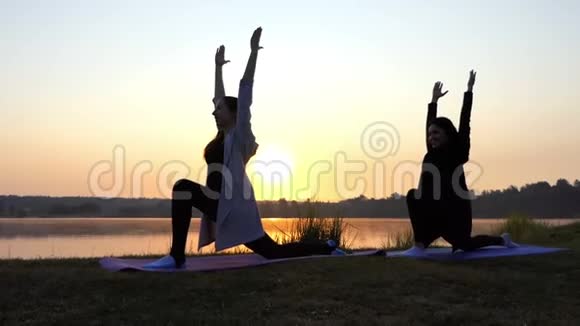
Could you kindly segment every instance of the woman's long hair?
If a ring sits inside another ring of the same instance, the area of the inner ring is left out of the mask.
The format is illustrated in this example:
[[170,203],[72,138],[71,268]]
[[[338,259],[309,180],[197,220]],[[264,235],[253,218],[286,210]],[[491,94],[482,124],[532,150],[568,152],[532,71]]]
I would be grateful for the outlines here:
[[[235,116],[236,116],[237,110],[237,97],[226,96],[222,98],[221,97],[219,104],[224,103],[230,112],[231,113]],[[220,130],[219,129],[216,135],[206,146],[204,150],[204,157],[205,157],[208,151],[215,146],[223,142],[225,134]]]
[[458,136],[458,132],[451,120],[445,117],[437,117],[436,119],[432,121],[430,125],[435,125],[443,130],[446,134],[448,138],[448,142],[445,146],[449,148],[452,148],[456,143]]

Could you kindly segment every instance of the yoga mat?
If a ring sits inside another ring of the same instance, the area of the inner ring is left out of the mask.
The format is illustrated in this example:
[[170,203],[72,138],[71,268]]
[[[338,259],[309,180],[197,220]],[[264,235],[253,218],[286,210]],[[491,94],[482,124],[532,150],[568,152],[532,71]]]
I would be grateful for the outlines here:
[[522,245],[517,248],[509,248],[498,246],[492,246],[486,247],[470,252],[459,251],[452,253],[452,248],[427,248],[427,256],[410,256],[403,254],[405,251],[393,251],[385,253],[387,257],[398,257],[422,259],[433,260],[453,260],[458,261],[513,256],[535,255],[552,253],[567,250],[564,248],[552,248],[529,245]]
[[234,255],[202,256],[188,257],[186,260],[185,268],[175,269],[154,269],[142,268],[146,264],[154,261],[158,258],[152,259],[125,259],[108,257],[102,258],[99,262],[102,268],[111,271],[136,271],[159,272],[194,272],[213,271],[235,269],[259,266],[289,261],[310,259],[317,258],[340,258],[358,256],[384,256],[384,251],[380,250],[369,250],[367,251],[360,251],[344,256],[321,255],[300,257],[268,260],[256,254]]

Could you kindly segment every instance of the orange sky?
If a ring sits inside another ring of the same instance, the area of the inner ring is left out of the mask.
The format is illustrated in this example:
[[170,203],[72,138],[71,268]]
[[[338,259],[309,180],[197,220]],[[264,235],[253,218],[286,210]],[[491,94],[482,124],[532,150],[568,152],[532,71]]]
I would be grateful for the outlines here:
[[[215,133],[212,115],[213,59],[214,48],[224,42],[230,62],[225,68],[226,92],[234,95],[247,56],[249,36],[256,25],[264,26],[262,45],[256,76],[252,123],[260,148],[247,172],[259,172],[268,179],[278,170],[282,176],[282,190],[272,191],[279,181],[253,182],[258,199],[280,198],[338,200],[363,194],[374,198],[405,191],[417,182],[405,171],[416,175],[424,150],[424,120],[433,82],[441,79],[450,93],[440,101],[440,113],[457,123],[461,101],[470,68],[478,71],[472,120],[471,177],[479,176],[471,186],[477,190],[502,188],[542,180],[553,182],[562,177],[572,181],[580,177],[578,92],[580,88],[579,3],[565,0],[555,7],[540,1],[489,2],[477,4],[456,2],[427,5],[423,2],[355,4],[337,2],[312,4],[303,1],[284,7],[262,2],[259,10],[233,5],[183,3],[179,6],[159,8],[104,1],[88,6],[60,0],[50,5],[4,4],[0,14],[0,58],[0,194],[41,195],[109,195],[157,197],[167,195],[173,181],[182,176],[205,182],[202,149]],[[369,156],[368,139],[361,142],[365,129],[379,122],[390,140],[386,148]],[[116,144],[124,150],[124,160],[117,159],[116,177],[105,174],[99,187],[91,179],[91,169],[104,167],[99,162],[112,160]],[[265,167],[259,164],[274,161],[284,163]],[[212,19],[218,10],[224,19]]]

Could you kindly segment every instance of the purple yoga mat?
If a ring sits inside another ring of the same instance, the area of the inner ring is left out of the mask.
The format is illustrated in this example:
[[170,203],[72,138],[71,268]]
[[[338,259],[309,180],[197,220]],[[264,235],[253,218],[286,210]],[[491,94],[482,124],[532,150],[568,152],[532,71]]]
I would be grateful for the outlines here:
[[418,256],[408,256],[404,254],[404,251],[395,251],[387,252],[387,257],[398,257],[422,259],[433,260],[454,260],[458,261],[512,256],[535,255],[552,253],[567,250],[563,248],[552,248],[528,245],[522,245],[517,248],[509,248],[497,246],[491,246],[468,252],[459,251],[455,253],[452,253],[451,248],[427,248],[427,256],[416,257]]
[[368,251],[361,251],[345,256],[331,256],[327,255],[321,256],[311,256],[291,258],[269,260],[255,254],[233,255],[203,256],[189,257],[186,261],[185,268],[175,269],[153,269],[143,268],[144,265],[156,260],[157,259],[125,259],[108,257],[102,258],[99,262],[102,268],[111,271],[137,271],[160,272],[194,272],[213,271],[244,268],[264,265],[282,262],[318,258],[326,258],[330,259],[357,256],[384,256],[384,251],[378,250],[370,250]]

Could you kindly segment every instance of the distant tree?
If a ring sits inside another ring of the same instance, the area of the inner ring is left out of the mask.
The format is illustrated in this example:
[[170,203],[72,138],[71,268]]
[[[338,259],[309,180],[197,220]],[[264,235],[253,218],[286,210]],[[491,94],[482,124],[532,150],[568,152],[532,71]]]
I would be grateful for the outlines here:
[[289,208],[288,201],[284,198],[280,198],[275,205],[275,209],[274,210],[275,214],[274,215],[282,217],[287,217],[288,212]]
[[[472,201],[473,216],[477,218],[500,218],[516,213],[532,217],[555,218],[580,217],[580,180],[576,180],[572,183],[560,178],[553,186],[545,181],[527,184],[520,188],[513,186],[498,190],[484,190]],[[171,201],[166,199],[143,199],[115,198],[105,199],[81,197],[0,196],[0,215],[11,216],[127,216],[170,216],[171,208]],[[283,198],[278,200],[262,201],[258,203],[260,211],[264,217],[288,217],[305,216],[313,211],[318,216],[371,217],[406,217],[408,213],[404,197],[399,198],[400,194],[394,193],[388,197],[381,199],[368,198],[363,195],[337,202],[323,202],[311,200],[300,202]],[[193,216],[199,216],[199,212],[194,209]]]
[[390,196],[387,197],[388,200],[395,200],[400,199],[404,196],[402,195],[397,192],[393,192]]
[[79,206],[78,207],[77,212],[81,215],[100,215],[101,211],[101,210],[100,206],[95,203],[84,203]]
[[71,215],[75,212],[74,211],[71,207],[62,203],[57,203],[55,204],[50,206],[49,213],[51,215],[58,215],[56,216],[63,215]]
[[503,191],[504,193],[515,194],[519,193],[519,192],[518,188],[512,185],[511,186],[507,188]]
[[526,185],[522,187],[521,192],[538,193],[549,191],[551,187],[549,183],[545,181],[540,182],[531,184],[526,184]]
[[369,199],[363,194],[362,194],[356,197],[350,198],[352,199],[346,199],[349,201],[365,201]]
[[14,205],[10,205],[8,211],[8,216],[14,217],[16,214],[16,207]]
[[564,189],[572,188],[572,186],[568,181],[568,180],[561,178],[563,179],[558,179],[555,186],[557,187],[555,188],[566,188]]
[[18,208],[16,212],[16,217],[24,217],[28,216],[29,209],[23,208]]
[[131,217],[138,216],[141,211],[142,210],[137,207],[127,206],[123,207],[120,207],[118,210],[118,216],[129,217]]

